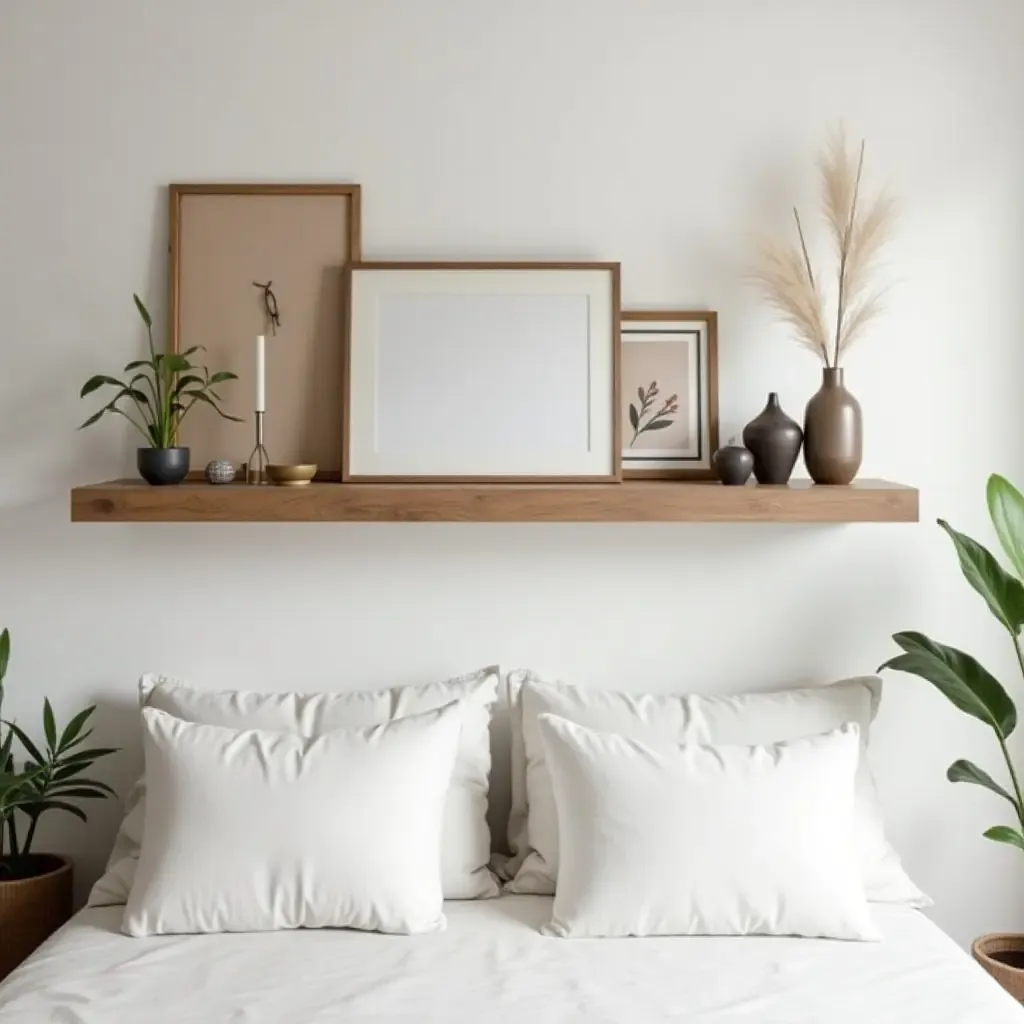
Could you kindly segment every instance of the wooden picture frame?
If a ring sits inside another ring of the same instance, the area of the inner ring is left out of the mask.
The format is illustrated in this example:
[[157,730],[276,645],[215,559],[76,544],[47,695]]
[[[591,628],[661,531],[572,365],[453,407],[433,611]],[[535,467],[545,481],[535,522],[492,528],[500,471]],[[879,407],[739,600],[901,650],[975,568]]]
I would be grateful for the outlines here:
[[[196,406],[182,425],[180,443],[192,449],[191,463],[200,473],[205,462],[217,457],[244,464],[254,444],[255,337],[266,336],[266,446],[273,463],[318,463],[318,479],[340,479],[342,406],[341,377],[344,318],[347,301],[345,266],[361,257],[361,190],[358,184],[215,183],[169,185],[169,348],[178,353],[198,344],[205,348],[195,359],[211,369],[237,372],[239,380],[222,386],[225,410],[244,419],[240,424],[218,418],[212,409]],[[263,292],[253,284],[271,281],[280,316],[280,327],[268,322]]]
[[621,418],[623,425],[623,478],[632,479],[715,480],[711,459],[719,444],[717,342],[717,313],[713,311],[668,310],[631,310],[621,312],[622,377]]
[[605,262],[353,262],[348,267],[349,294],[344,351],[344,482],[514,483],[519,482],[617,482],[621,480],[621,426],[617,410],[619,390],[620,264]]

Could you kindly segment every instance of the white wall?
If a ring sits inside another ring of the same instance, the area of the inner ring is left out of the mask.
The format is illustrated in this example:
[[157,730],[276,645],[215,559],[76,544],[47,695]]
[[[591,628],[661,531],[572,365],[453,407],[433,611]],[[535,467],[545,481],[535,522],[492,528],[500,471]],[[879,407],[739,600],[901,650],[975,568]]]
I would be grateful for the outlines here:
[[[917,627],[974,650],[1014,683],[1011,647],[961,580],[934,516],[986,535],[982,483],[991,469],[1024,479],[1018,394],[1023,373],[1024,73],[1018,60],[1024,9],[1016,0],[777,0],[518,0],[161,0],[5,0],[0,7],[0,565],[0,618],[15,636],[8,711],[33,722],[46,693],[64,718],[86,701],[100,701],[100,733],[128,748],[106,776],[125,784],[140,762],[131,713],[135,676],[147,669],[183,674],[207,684],[316,688],[403,682],[456,673],[499,659],[601,684],[735,688],[869,671],[889,655],[892,630]],[[746,293],[739,279],[751,229],[796,198],[814,205],[811,159],[825,129],[840,114],[869,138],[870,168],[904,197],[890,313],[848,362],[848,382],[865,407],[867,473],[920,485],[923,525],[837,528],[485,526],[70,526],[68,486],[128,473],[134,443],[116,423],[75,434],[86,410],[76,390],[89,373],[119,368],[141,345],[130,292],[145,293],[164,322],[167,182],[174,180],[356,180],[365,186],[364,250],[369,257],[580,257],[623,260],[626,304],[706,305],[721,311],[721,409],[726,433],[753,417],[773,389],[795,415],[817,385],[818,371]],[[998,768],[992,739],[918,681],[893,676],[876,730],[875,759],[893,836],[916,880],[936,896],[935,918],[962,942],[980,931],[1024,926],[1021,854],[982,841],[979,831],[1005,817],[995,797],[944,782],[945,765],[961,755]],[[98,871],[117,822],[114,805],[96,810],[90,827],[54,821],[45,838],[79,858],[83,885]]]

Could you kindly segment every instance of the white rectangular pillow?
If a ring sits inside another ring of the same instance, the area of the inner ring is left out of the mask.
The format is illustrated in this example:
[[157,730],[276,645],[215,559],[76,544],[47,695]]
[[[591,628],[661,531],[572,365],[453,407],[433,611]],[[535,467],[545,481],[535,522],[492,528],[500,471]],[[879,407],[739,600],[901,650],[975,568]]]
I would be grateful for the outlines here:
[[128,936],[337,927],[407,934],[435,931],[444,926],[441,874],[442,816],[457,751],[461,717],[457,704],[439,710],[370,727],[318,732],[313,736],[195,724],[148,707],[142,710],[148,801],[139,863],[122,923]]
[[[489,731],[492,711],[498,695],[499,669],[493,667],[443,682],[373,691],[349,691],[311,694],[202,690],[164,676],[144,675],[139,682],[140,705],[165,711],[185,721],[239,729],[254,728],[293,733],[307,737],[338,728],[381,724],[459,701],[462,723],[458,754],[445,811],[442,876],[446,899],[471,899],[497,896],[499,888],[488,868],[492,843],[486,817],[491,760]],[[131,890],[141,843],[146,800],[145,776],[129,791],[125,813],[105,871],[90,893],[89,906],[124,905]]]
[[655,747],[617,734],[594,731],[553,715],[541,714],[538,725],[554,789],[560,838],[560,868],[551,921],[543,931],[562,938],[676,935],[792,935],[853,940],[877,939],[852,841],[854,818],[854,780],[859,758],[859,728],[852,723],[826,735],[768,745]]
[[548,712],[587,727],[619,733],[644,742],[731,744],[766,744],[820,734],[854,721],[860,727],[861,753],[857,774],[855,839],[869,900],[925,906],[931,902],[910,880],[886,837],[867,757],[869,730],[880,700],[881,681],[875,677],[854,678],[826,685],[725,696],[690,694],[641,694],[586,688],[544,680],[529,671],[516,671],[508,676],[512,738],[512,803],[508,837],[514,857],[503,869],[511,893],[553,894],[558,873],[558,832],[554,798],[538,724],[539,716]]

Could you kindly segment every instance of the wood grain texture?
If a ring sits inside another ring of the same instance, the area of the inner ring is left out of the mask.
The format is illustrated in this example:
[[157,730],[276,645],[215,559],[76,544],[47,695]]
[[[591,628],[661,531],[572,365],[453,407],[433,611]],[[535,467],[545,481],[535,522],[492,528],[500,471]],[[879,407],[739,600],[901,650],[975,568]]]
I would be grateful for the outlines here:
[[71,493],[71,520],[77,522],[641,522],[799,523],[918,522],[918,492],[914,488],[878,480],[861,480],[848,487],[826,487],[799,480],[786,487],[727,487],[709,482],[632,481],[624,484],[526,485],[359,484],[316,483],[300,488],[192,483],[169,487],[151,487],[140,481],[121,480],[75,488]]

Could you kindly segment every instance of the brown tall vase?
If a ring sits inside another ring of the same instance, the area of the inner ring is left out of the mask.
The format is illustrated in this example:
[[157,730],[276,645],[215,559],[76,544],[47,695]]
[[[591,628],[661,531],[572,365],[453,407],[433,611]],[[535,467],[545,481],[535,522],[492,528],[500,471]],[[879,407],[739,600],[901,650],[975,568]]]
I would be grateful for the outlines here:
[[841,368],[825,367],[821,387],[806,406],[804,429],[804,459],[810,477],[816,484],[835,485],[847,485],[855,478],[862,460],[862,414],[858,400],[844,387],[844,372]]

